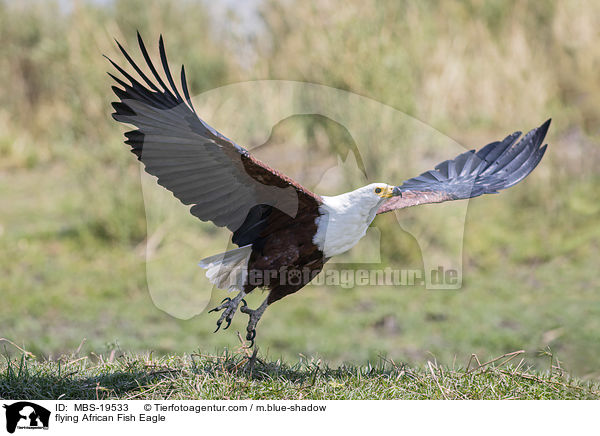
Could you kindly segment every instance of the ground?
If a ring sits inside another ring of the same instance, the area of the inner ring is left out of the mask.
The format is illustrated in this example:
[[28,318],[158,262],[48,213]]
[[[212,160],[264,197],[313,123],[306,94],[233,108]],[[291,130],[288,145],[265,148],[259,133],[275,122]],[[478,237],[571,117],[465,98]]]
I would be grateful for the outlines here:
[[464,366],[446,367],[430,361],[422,367],[412,367],[383,358],[374,363],[360,366],[346,365],[331,367],[323,360],[302,358],[294,364],[271,360],[260,353],[254,356],[250,350],[240,346],[237,350],[227,351],[218,356],[210,356],[197,353],[156,357],[150,354],[94,356],[77,357],[76,353],[54,361],[38,362],[23,354],[20,359],[6,359],[0,366],[0,398],[7,399],[214,399],[501,399],[600,399],[600,385],[572,378],[553,365],[551,353],[547,355],[553,370],[542,372],[524,368],[519,361],[523,351],[505,354],[490,362],[480,362],[475,355]]

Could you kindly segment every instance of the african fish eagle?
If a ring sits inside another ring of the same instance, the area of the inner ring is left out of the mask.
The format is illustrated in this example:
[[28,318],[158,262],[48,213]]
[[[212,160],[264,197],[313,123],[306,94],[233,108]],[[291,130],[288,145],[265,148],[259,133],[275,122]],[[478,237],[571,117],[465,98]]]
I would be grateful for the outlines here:
[[[145,74],[118,42],[119,50],[144,83],[139,81],[110,59],[112,64],[130,83],[108,73],[121,87],[111,87],[121,101],[112,103],[114,119],[138,128],[126,133],[126,143],[145,166],[145,170],[185,205],[192,205],[190,213],[204,221],[210,221],[233,232],[232,242],[240,247],[200,261],[210,281],[219,288],[239,291],[236,297],[224,299],[213,311],[223,311],[217,322],[216,332],[224,321],[228,328],[238,308],[249,317],[246,338],[254,343],[257,323],[270,304],[301,289],[317,274],[331,257],[349,250],[363,237],[376,215],[415,205],[471,198],[509,188],[524,179],[539,163],[547,147],[542,145],[551,120],[528,132],[517,144],[521,132],[515,132],[501,141],[491,143],[478,150],[468,151],[396,186],[383,183],[374,183],[340,195],[327,197],[316,194],[258,160],[245,149],[216,131],[197,116],[190,97],[183,66],[181,70],[182,95],[177,88],[167,62],[162,36],[159,40],[159,53],[167,85],[156,70],[138,32],[139,46],[151,75]],[[257,309],[250,309],[243,298],[257,287],[268,291],[268,296]],[[291,277],[296,273],[294,282],[284,277]]]

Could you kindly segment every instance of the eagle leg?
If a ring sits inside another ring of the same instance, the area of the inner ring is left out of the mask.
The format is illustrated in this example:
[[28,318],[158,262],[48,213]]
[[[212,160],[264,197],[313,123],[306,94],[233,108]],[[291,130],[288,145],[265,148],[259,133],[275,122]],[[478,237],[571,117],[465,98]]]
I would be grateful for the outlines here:
[[246,301],[242,300],[243,306],[240,308],[241,312],[249,315],[249,321],[247,327],[247,331],[246,340],[251,341],[250,348],[254,345],[254,340],[256,336],[256,326],[258,322],[264,313],[268,305],[268,297],[263,302],[258,308],[253,310],[248,308]]
[[239,305],[240,301],[246,304],[245,300],[242,299],[246,294],[243,290],[238,295],[232,299],[228,297],[222,300],[220,305],[210,310],[208,313],[224,310],[220,317],[217,321],[217,327],[214,333],[216,333],[220,328],[223,321],[227,322],[226,327],[225,325],[224,330],[229,327]]

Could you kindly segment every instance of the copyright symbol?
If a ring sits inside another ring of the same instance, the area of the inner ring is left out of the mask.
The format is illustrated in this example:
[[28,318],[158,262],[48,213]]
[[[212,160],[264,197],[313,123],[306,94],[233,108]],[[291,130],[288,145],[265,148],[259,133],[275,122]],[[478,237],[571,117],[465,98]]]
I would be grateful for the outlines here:
[[151,411],[151,405],[149,404],[145,404],[144,406],[144,410],[147,411]]

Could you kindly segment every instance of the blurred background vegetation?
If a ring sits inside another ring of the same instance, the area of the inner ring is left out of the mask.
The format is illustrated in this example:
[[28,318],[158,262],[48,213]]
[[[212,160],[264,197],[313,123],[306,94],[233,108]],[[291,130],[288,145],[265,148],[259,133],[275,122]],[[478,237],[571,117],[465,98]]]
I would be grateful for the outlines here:
[[[426,291],[423,287],[356,287],[352,289],[310,287],[270,308],[260,324],[260,346],[273,357],[296,358],[299,354],[320,356],[332,362],[363,362],[381,355],[418,365],[433,357],[440,362],[464,364],[472,352],[484,358],[524,348],[532,365],[542,364],[537,352],[550,346],[568,370],[583,377],[600,378],[600,293],[598,277],[600,198],[600,2],[591,1],[510,1],[420,2],[361,0],[223,2],[122,0],[13,2],[0,0],[0,184],[0,335],[44,357],[72,350],[86,337],[85,349],[99,353],[115,348],[125,351],[154,350],[159,353],[199,350],[209,352],[238,345],[232,330],[244,331],[246,316],[239,316],[228,333],[212,334],[215,318],[205,313],[185,321],[158,310],[149,295],[145,269],[146,223],[138,164],[122,142],[124,129],[111,119],[109,66],[102,53],[120,60],[113,37],[135,52],[135,30],[139,30],[152,50],[162,32],[173,67],[185,63],[192,95],[245,80],[270,79],[306,81],[342,89],[379,101],[422,121],[472,149],[517,130],[527,130],[552,117],[547,156],[526,182],[500,195],[470,201],[465,228],[463,288],[455,292]],[[277,151],[269,163],[297,177],[311,189],[317,182],[281,157],[289,149],[327,155],[354,142],[343,127],[321,116],[302,116],[278,124],[265,148]],[[376,180],[399,181],[427,168],[440,156],[413,156],[416,144],[379,140],[376,148],[361,143],[365,166]],[[421,248],[409,233],[400,231],[394,215],[388,213],[373,223],[383,234],[382,258],[397,265],[421,268]],[[427,231],[442,224],[454,206],[432,208],[404,211],[397,217]],[[205,228],[188,234],[200,248],[214,243],[214,234]],[[430,244],[443,250],[445,242],[436,238]],[[379,120],[366,118],[375,131]],[[333,184],[326,193],[340,192]]]

